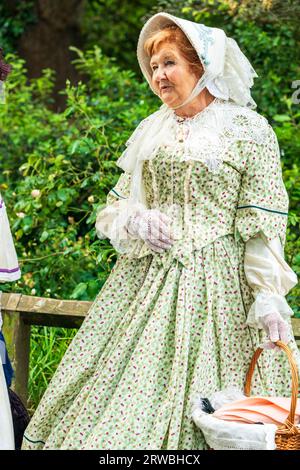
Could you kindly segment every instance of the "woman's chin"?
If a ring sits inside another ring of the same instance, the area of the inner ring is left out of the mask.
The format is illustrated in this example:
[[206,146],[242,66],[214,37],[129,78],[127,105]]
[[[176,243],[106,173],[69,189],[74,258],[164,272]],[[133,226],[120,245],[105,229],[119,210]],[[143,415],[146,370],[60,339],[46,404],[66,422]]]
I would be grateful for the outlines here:
[[164,104],[165,104],[170,107],[178,106],[177,105],[178,104],[178,100],[174,99],[174,97],[170,96],[166,93],[161,96],[160,97]]
[[162,100],[164,103],[165,104],[170,108],[172,109],[179,105],[181,103],[179,103],[175,100]]

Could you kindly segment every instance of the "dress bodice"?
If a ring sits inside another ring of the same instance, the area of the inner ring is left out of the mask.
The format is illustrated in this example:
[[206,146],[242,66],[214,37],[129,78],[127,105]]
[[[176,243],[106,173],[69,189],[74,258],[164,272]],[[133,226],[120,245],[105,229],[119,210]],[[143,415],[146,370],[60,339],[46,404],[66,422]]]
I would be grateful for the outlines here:
[[[131,167],[135,155],[133,150],[120,159],[120,167],[128,169],[121,176],[117,185],[113,188],[108,197],[108,207],[97,216],[97,227],[101,234],[108,236],[118,251],[137,258],[153,253],[147,243],[142,240],[129,238],[126,229],[126,220],[131,213],[148,208],[157,209],[169,216],[172,231],[175,242],[170,249],[159,255],[163,260],[177,258],[187,265],[192,250],[199,250],[223,236],[233,234],[235,239],[245,242],[262,230],[269,241],[278,236],[284,246],[288,211],[288,196],[282,177],[279,147],[275,132],[264,117],[253,111],[235,104],[216,99],[202,111],[192,118],[179,118],[176,114],[168,116],[167,125],[163,122],[158,145],[150,145],[145,136],[152,129],[153,122],[147,118],[135,130],[129,144],[138,152],[139,134],[146,147],[144,158],[140,158],[142,153],[137,153],[142,164],[137,166],[141,173],[135,173]],[[141,174],[142,201],[137,201],[133,196],[138,188],[138,179],[135,174]],[[155,113],[150,118],[155,121]]]
[[143,167],[143,178],[148,208],[157,208],[171,217],[174,238],[178,240],[182,238],[192,240],[195,248],[199,249],[220,236],[230,233],[234,233],[234,223],[243,168],[241,142],[237,142],[229,147],[215,171],[211,171],[206,160],[186,160],[182,158],[184,152],[185,138],[188,133],[188,123],[183,120],[178,120],[175,141],[164,144],[153,158],[144,162]]

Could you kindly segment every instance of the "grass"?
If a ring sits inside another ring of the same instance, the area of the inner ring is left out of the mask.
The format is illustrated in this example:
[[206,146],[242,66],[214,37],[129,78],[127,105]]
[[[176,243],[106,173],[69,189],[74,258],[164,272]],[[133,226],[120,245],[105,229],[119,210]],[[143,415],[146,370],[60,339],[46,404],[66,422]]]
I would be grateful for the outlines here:
[[72,329],[53,327],[32,326],[31,331],[29,378],[29,394],[28,403],[29,413],[33,414],[47,387],[55,371],[68,347],[78,330]]

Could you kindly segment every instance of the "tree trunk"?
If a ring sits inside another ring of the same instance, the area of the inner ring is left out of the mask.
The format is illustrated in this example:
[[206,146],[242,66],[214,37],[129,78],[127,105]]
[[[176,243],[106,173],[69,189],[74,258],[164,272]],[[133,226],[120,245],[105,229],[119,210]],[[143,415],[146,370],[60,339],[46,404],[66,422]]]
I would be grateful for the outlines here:
[[56,74],[56,78],[54,94],[54,108],[59,111],[63,109],[65,104],[65,97],[58,94],[59,90],[64,89],[67,78],[73,83],[78,82],[78,74],[71,62],[75,55],[69,49],[70,44],[81,48],[81,38],[80,34],[79,21],[82,11],[84,0],[36,0],[34,6],[37,22],[26,29],[19,42],[19,53],[26,61],[29,77],[40,77],[42,69],[47,68],[55,69]]

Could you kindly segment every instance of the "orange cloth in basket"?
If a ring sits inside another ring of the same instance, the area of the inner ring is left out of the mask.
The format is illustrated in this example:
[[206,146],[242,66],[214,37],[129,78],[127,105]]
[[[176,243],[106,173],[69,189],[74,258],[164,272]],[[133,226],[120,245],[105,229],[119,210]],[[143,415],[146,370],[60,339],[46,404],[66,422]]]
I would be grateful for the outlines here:
[[[229,403],[224,405],[211,415],[223,420],[244,422],[245,423],[269,423],[279,425],[283,424],[288,416],[290,410],[291,398],[279,397],[262,397],[259,396],[255,397],[250,397]],[[300,404],[298,399],[295,414],[295,424],[300,423]]]

